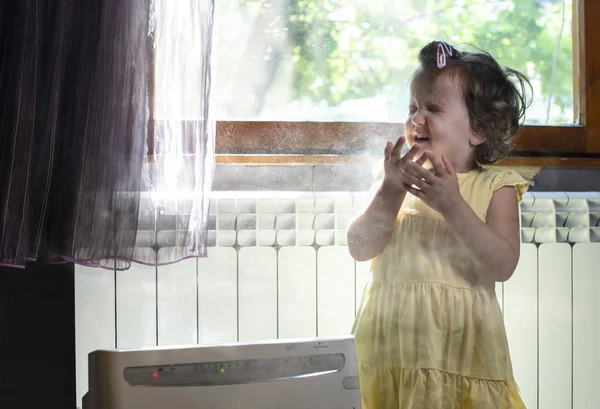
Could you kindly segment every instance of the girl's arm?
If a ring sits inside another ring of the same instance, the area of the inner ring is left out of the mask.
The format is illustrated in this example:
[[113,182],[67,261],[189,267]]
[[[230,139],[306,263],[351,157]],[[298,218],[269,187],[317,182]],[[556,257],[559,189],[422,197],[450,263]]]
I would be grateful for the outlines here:
[[358,261],[366,261],[375,257],[381,253],[389,240],[395,228],[395,221],[406,194],[406,190],[396,188],[383,182],[380,186],[371,202],[365,211],[350,224],[347,234],[348,247],[351,256]]
[[470,206],[464,201],[455,207],[448,210],[444,217],[459,242],[466,250],[481,272],[491,280],[503,282],[509,279],[515,271],[520,255],[520,228],[517,196],[514,187],[502,187],[493,194],[487,213],[487,222],[483,222],[474,212]]
[[401,149],[405,141],[405,137],[400,137],[395,144],[388,142],[385,147],[383,168],[384,172],[383,182],[366,210],[350,224],[347,234],[347,238],[350,255],[357,261],[368,261],[381,253],[387,244],[395,228],[397,216],[407,193],[405,186],[407,182],[405,168],[408,163],[413,163],[418,166],[422,166],[426,158],[426,154],[414,160],[418,155],[419,149],[415,144],[404,156],[401,156]]

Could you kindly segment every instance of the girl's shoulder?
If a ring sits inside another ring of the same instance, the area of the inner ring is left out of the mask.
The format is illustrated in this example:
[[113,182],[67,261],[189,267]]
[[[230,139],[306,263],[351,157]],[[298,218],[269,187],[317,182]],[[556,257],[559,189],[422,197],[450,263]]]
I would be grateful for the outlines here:
[[493,195],[499,189],[505,187],[514,187],[517,199],[520,203],[523,195],[528,191],[529,184],[518,172],[507,169],[490,169],[481,167],[461,177],[459,176],[459,182],[461,194],[478,216],[484,221],[486,220],[487,211]]
[[476,193],[491,197],[493,193],[503,187],[514,187],[518,197],[519,203],[522,199],[522,196],[526,193],[529,188],[529,182],[515,170],[499,168],[495,169],[480,167],[474,172],[472,172],[472,180],[467,185],[472,184],[475,192]]

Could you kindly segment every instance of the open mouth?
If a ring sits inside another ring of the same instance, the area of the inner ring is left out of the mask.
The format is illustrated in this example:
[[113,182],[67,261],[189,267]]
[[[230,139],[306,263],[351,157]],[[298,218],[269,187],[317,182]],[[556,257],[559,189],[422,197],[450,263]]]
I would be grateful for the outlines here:
[[417,135],[415,137],[415,141],[428,141],[431,139],[427,136]]

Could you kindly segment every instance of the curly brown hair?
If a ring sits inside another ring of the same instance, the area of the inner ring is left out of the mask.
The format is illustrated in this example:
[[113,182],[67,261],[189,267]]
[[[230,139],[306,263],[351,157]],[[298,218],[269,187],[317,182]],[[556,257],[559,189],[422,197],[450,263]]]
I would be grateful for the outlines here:
[[433,41],[421,49],[419,55],[420,66],[413,75],[413,81],[418,78],[425,79],[432,85],[439,76],[446,74],[455,75],[460,80],[461,93],[468,112],[471,130],[474,134],[486,138],[484,142],[477,146],[475,152],[477,161],[482,164],[492,164],[508,156],[511,140],[524,121],[525,113],[531,102],[531,98],[526,96],[525,88],[529,86],[532,96],[533,90],[531,84],[525,75],[511,68],[503,67],[488,53],[479,49],[475,52],[461,51],[444,42],[452,51],[452,55],[446,54],[446,66],[438,69],[437,62],[439,41]]

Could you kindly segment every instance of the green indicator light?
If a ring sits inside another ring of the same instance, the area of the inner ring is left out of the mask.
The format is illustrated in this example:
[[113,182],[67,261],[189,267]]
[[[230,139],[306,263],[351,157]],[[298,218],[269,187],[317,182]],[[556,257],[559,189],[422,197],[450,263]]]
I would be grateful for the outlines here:
[[224,368],[221,368],[220,371],[222,373],[226,372],[225,371]]

